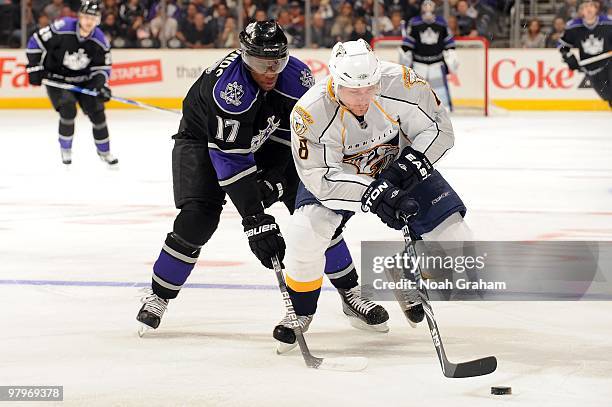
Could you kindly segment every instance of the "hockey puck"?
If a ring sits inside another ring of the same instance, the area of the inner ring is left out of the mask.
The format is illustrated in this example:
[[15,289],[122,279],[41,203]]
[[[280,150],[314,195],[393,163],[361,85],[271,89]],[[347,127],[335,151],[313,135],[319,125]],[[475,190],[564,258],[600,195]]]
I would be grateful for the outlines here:
[[491,394],[494,395],[508,395],[512,394],[512,388],[507,386],[495,386],[491,387]]

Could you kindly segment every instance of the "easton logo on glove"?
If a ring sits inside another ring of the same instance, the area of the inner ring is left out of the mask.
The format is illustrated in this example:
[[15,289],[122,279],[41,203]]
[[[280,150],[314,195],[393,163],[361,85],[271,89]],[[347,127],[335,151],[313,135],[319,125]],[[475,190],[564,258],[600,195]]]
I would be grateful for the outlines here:
[[262,233],[278,229],[277,224],[273,223],[275,224],[267,224],[253,228],[254,229],[249,229],[245,232],[247,237],[258,235]]
[[366,212],[370,211],[373,201],[375,201],[383,191],[389,188],[389,184],[385,180],[381,180],[383,181],[377,184],[379,185],[369,187],[364,194],[363,199],[362,211]]

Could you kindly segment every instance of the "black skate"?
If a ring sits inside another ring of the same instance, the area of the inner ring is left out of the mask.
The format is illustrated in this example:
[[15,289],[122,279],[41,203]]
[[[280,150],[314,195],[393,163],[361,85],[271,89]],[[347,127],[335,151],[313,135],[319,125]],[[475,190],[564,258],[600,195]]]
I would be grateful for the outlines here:
[[141,325],[138,331],[139,336],[141,337],[150,329],[155,329],[160,325],[161,319],[168,305],[169,301],[158,296],[154,293],[151,288],[147,288],[141,300],[143,304],[136,318],[141,324]]
[[97,151],[98,155],[102,161],[103,161],[108,164],[111,168],[116,167],[117,167],[118,163],[118,159],[115,157],[109,152],[103,152]]
[[348,317],[351,324],[355,328],[380,332],[388,332],[387,322],[389,318],[387,311],[381,306],[361,296],[361,288],[357,286],[349,290],[337,289],[342,299],[343,310],[344,314]]
[[71,149],[66,149],[62,148],[61,150],[61,154],[62,162],[64,165],[70,165],[72,162],[71,153]]
[[[297,346],[296,336],[292,327],[292,323],[287,314],[274,329],[273,336],[278,341],[277,348],[277,354],[282,354],[291,350]],[[299,324],[303,333],[307,331],[314,315],[308,315],[306,316],[297,316]]]

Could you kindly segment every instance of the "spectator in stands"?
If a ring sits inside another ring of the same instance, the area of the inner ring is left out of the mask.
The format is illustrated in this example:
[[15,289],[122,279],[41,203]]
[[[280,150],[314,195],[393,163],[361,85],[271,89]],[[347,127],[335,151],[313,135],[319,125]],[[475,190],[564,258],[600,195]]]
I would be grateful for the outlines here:
[[528,24],[527,31],[521,38],[521,43],[523,48],[544,48],[546,43],[546,39],[545,35],[541,31],[541,25],[540,21],[536,18],[530,20]]
[[391,25],[391,30],[384,31],[383,34],[385,36],[402,36],[401,24],[402,20],[402,15],[400,11],[396,10],[391,13],[390,22],[391,20],[392,27]]
[[174,0],[166,0],[165,20],[161,8],[162,6],[161,1],[157,0],[154,1],[149,10],[147,17],[153,38],[164,41],[175,37],[178,29],[178,23],[177,19],[180,13],[180,9]]
[[216,39],[213,31],[206,22],[204,14],[200,13],[197,13],[194,18],[194,24],[186,26],[186,30],[182,31],[183,38],[185,38],[184,45],[189,48],[213,48]]
[[366,42],[371,43],[373,36],[370,30],[368,29],[366,21],[364,17],[356,17],[354,24],[354,28],[349,38],[350,41],[355,41],[359,39],[364,39]]
[[556,17],[553,21],[553,25],[551,31],[546,38],[546,48],[557,48],[557,44],[564,31],[565,23],[564,19],[560,17]]
[[479,35],[476,29],[476,23],[474,19],[468,15],[469,7],[468,2],[464,0],[457,1],[456,14],[457,24],[460,36],[465,36],[474,37]]
[[480,0],[472,0],[470,8],[476,14],[471,16],[476,19],[476,27],[479,35],[491,38],[491,28],[496,19],[496,14],[495,10]]
[[[418,0],[404,0],[400,4],[404,21],[408,22],[412,18],[420,15],[420,6]],[[388,2],[385,3],[388,4]]]
[[123,48],[126,44],[121,27],[118,21],[118,17],[112,13],[106,13],[103,18],[100,28],[105,35],[107,39],[112,45],[115,48]]
[[52,0],[52,2],[46,6],[45,6],[43,10],[44,14],[46,14],[50,21],[54,21],[60,18],[62,10],[64,6],[64,4],[63,0]]
[[564,5],[558,10],[557,16],[562,18],[566,21],[578,17],[578,13],[577,0],[565,0]]
[[287,38],[289,47],[299,48],[304,46],[304,36],[302,31],[297,28],[293,26],[289,12],[290,11],[285,10],[281,10],[277,18],[277,22],[281,27],[285,33]]
[[290,3],[289,12],[290,17],[292,26],[298,31],[303,32],[305,24],[305,19],[301,4],[295,0]]
[[379,16],[377,20],[372,17],[373,24],[369,24],[373,27],[376,27],[378,33],[382,36],[384,32],[392,31],[393,27],[390,16],[385,10],[384,2],[377,0],[377,6],[379,10]]
[[331,28],[331,36],[333,37],[335,42],[339,41],[344,42],[348,40],[352,33],[353,29],[353,8],[350,2],[344,2],[341,6],[339,15],[335,18],[333,24]]
[[207,18],[207,22],[211,27],[210,28],[214,31],[214,35],[217,41],[226,28],[226,21],[228,17],[230,17],[229,11],[227,5],[223,2],[219,2],[215,7],[213,13],[212,18]]
[[312,48],[318,48],[320,47],[325,48],[331,48],[336,42],[332,39],[330,33],[330,28],[323,17],[323,15],[320,11],[313,14],[312,29],[311,33],[312,35]]
[[447,22],[450,33],[454,36],[459,36],[462,34],[460,34],[457,21],[457,17],[451,14],[448,18]]
[[104,0],[103,5],[103,7],[104,15],[113,14],[117,17],[119,16],[119,8],[118,1],[116,0]]
[[242,11],[243,19],[245,26],[249,23],[255,21],[255,13],[258,7],[254,4],[253,0],[243,0],[243,9]]
[[120,23],[125,26],[126,29],[133,29],[134,24],[137,17],[142,17],[144,22],[145,12],[144,7],[140,4],[139,0],[126,0],[128,1],[120,5],[119,10]]
[[219,48],[236,48],[240,47],[238,33],[236,26],[236,20],[230,16],[225,19],[225,24],[223,32],[219,36],[215,45]]
[[335,17],[335,13],[331,5],[330,0],[320,0],[319,5],[315,12],[320,13],[329,29],[333,23],[334,17]]
[[269,18],[275,18],[277,19],[280,12],[280,11],[284,10],[288,10],[289,6],[288,5],[288,0],[276,0],[276,1],[272,3],[268,9],[267,15],[271,17]]
[[266,13],[265,9],[258,9],[255,13],[255,21],[264,21],[268,20],[267,11]]
[[65,5],[62,8],[59,19],[60,18],[64,18],[66,17],[75,18],[78,16],[77,15],[69,6]]

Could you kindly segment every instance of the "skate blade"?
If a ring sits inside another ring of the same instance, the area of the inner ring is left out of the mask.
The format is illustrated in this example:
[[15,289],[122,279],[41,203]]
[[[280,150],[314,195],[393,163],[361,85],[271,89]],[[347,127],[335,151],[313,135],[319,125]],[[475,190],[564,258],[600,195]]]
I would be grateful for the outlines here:
[[386,322],[374,325],[369,325],[360,319],[356,317],[349,316],[347,315],[349,322],[354,328],[367,331],[371,331],[385,333],[389,331],[389,328]]
[[325,370],[337,371],[350,372],[356,372],[364,370],[368,364],[368,359],[364,357],[339,357],[337,358],[324,358],[322,362],[318,367],[318,369]]
[[283,342],[277,341],[277,346],[276,351],[277,355],[282,355],[287,353],[296,348],[298,344],[297,341],[292,344],[285,343]]
[[145,324],[141,323],[139,323],[138,336],[142,338],[148,331],[154,329],[149,326]]

